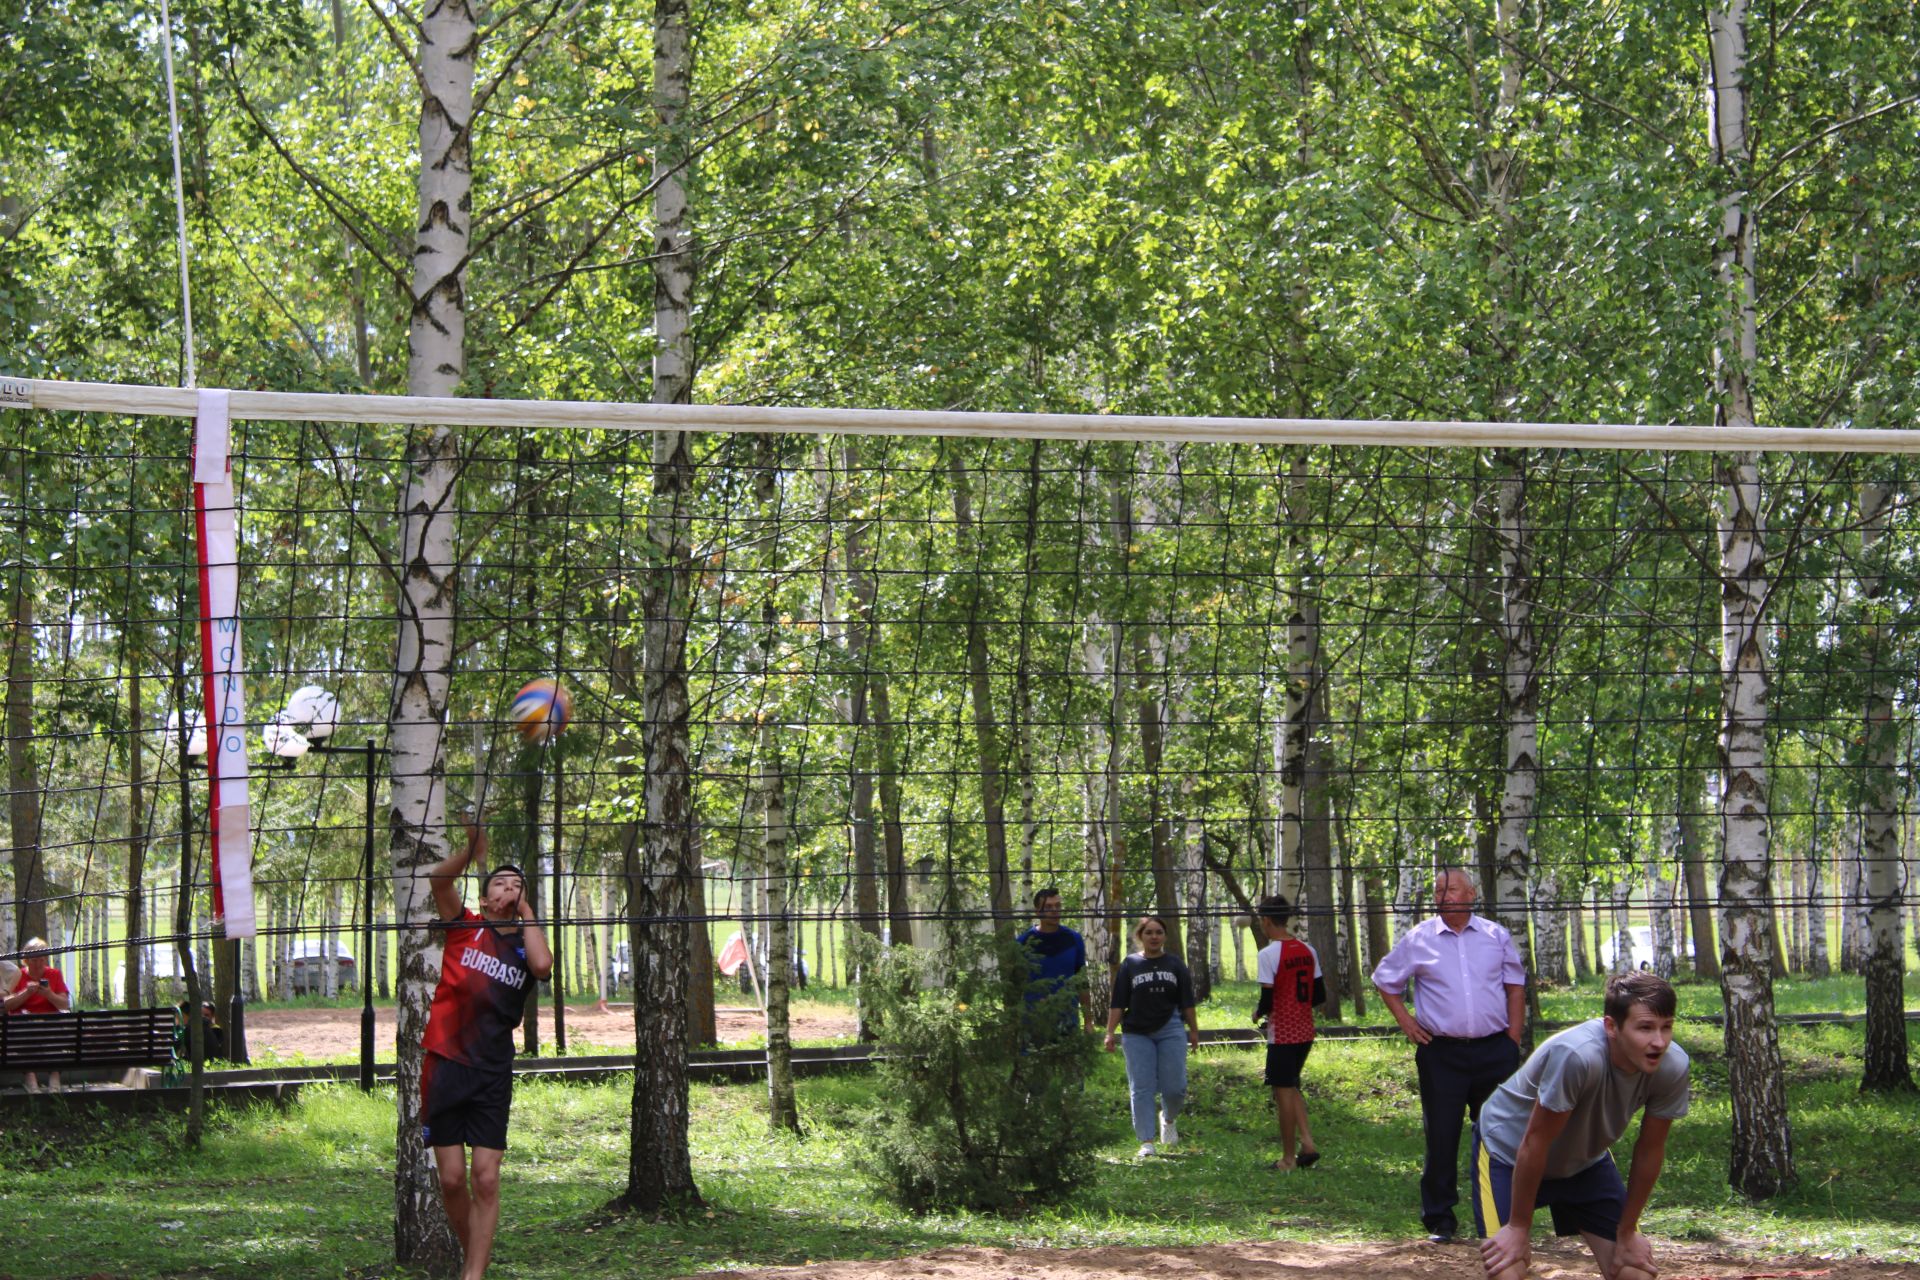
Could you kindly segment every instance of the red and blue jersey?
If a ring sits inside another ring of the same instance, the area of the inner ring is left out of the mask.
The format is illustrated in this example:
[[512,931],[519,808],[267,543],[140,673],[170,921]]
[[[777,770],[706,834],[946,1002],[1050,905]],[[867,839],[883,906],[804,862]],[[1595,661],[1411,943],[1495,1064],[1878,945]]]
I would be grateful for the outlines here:
[[430,1054],[476,1067],[510,1067],[514,1054],[513,1032],[520,1024],[533,980],[518,927],[509,932],[469,909],[447,927],[439,981],[432,1002],[422,1047]]

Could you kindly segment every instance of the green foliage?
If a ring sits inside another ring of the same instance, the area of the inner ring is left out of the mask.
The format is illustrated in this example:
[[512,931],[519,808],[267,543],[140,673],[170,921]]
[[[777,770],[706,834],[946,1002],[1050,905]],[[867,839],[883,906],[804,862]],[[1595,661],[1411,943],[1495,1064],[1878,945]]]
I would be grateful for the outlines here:
[[1095,1106],[1085,1086],[1094,1055],[1092,1040],[1078,1029],[1077,992],[1071,984],[1046,993],[1037,982],[1029,1002],[1026,955],[1009,937],[948,931],[938,949],[881,948],[863,937],[861,1007],[884,1055],[878,1070],[878,1105],[860,1151],[860,1164],[891,1199],[914,1212],[956,1209],[999,1211],[1020,1209],[1066,1196],[1088,1176],[1099,1137]]

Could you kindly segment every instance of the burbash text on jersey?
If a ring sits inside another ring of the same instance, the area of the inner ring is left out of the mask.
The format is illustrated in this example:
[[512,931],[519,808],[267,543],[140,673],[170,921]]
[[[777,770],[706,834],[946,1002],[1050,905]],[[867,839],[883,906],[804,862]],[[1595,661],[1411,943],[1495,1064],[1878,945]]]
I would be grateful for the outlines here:
[[517,988],[524,986],[527,979],[526,971],[506,964],[491,954],[477,947],[469,945],[462,951],[461,962],[465,967],[482,973],[496,980]]

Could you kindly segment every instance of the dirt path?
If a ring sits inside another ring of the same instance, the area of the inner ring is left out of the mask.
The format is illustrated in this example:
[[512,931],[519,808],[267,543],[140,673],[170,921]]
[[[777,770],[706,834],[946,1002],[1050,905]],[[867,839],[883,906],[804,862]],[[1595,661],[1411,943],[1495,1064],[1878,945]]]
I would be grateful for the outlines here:
[[[893,1260],[825,1262],[798,1267],[703,1273],[689,1280],[983,1280],[1250,1280],[1444,1280],[1483,1280],[1477,1250],[1469,1245],[1388,1244],[1316,1245],[1274,1241],[1189,1248],[1115,1247],[1032,1249],[950,1248]],[[1920,1267],[1859,1262],[1743,1259],[1695,1248],[1670,1248],[1656,1252],[1665,1280],[1920,1280]],[[1532,1276],[1539,1280],[1593,1280],[1597,1272],[1585,1249],[1536,1241]]]
[[[301,1055],[312,1060],[359,1053],[361,1013],[358,1009],[308,1008],[304,1009],[248,1009],[246,1016],[248,1048],[256,1059],[269,1049],[283,1059]],[[636,1039],[632,1005],[612,1005],[610,1013],[594,1013],[592,1006],[568,1004],[565,1017],[570,1045],[585,1043],[631,1051]],[[791,1031],[796,1041],[849,1037],[855,1033],[854,1017],[834,1011],[795,1013]],[[718,1014],[719,1034],[723,1044],[763,1034],[764,1024],[758,1010],[728,1008]],[[376,1059],[389,1062],[394,1055],[395,1015],[393,1008],[376,1008]],[[553,1045],[553,1009],[541,1006],[540,1041],[544,1051]]]

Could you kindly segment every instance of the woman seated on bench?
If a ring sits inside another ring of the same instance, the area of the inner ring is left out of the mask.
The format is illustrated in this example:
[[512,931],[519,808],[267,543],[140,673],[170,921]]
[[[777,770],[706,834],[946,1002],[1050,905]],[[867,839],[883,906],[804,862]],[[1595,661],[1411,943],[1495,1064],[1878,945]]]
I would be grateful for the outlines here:
[[[72,1005],[68,987],[60,972],[47,963],[49,948],[44,938],[33,938],[27,943],[21,955],[21,970],[5,1000],[5,1010],[8,1015],[70,1012]],[[37,1073],[25,1072],[24,1082],[28,1092],[38,1092],[39,1084]],[[50,1087],[58,1091],[62,1086],[58,1071],[49,1073]]]

